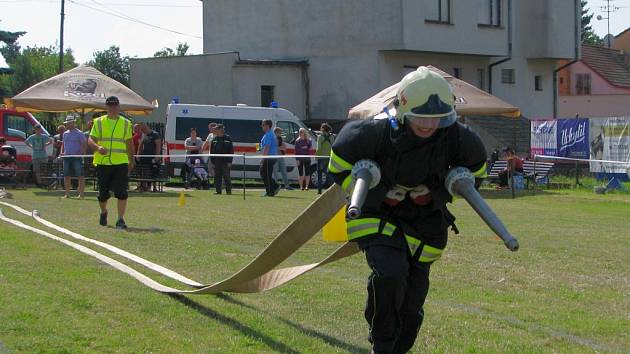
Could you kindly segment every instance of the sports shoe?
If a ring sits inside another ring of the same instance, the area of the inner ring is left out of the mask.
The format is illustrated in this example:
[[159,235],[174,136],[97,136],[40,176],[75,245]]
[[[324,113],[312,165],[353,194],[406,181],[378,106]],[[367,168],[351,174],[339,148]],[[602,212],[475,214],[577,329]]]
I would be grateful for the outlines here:
[[281,188],[279,184],[277,187],[277,188],[272,191],[272,196],[276,196],[279,192]]
[[106,226],[107,224],[107,212],[100,214],[99,224],[102,226]]
[[116,228],[122,230],[127,229],[127,226],[124,220],[122,219],[118,219],[118,221],[116,223]]

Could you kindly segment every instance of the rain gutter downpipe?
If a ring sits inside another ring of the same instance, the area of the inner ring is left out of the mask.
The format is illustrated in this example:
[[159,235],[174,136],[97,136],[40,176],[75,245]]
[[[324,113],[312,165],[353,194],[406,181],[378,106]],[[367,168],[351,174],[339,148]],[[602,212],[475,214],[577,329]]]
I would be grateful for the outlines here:
[[580,57],[581,28],[581,5],[580,0],[574,0],[575,19],[574,34],[574,40],[575,44],[574,51],[574,59],[566,64],[561,66],[553,71],[553,118],[556,119],[558,112],[558,85],[557,80],[558,72],[579,61]]
[[507,57],[489,65],[488,70],[489,79],[488,84],[488,91],[491,95],[493,93],[492,84],[492,71],[493,67],[508,61],[512,59],[512,4],[512,0],[508,0],[507,15],[508,37],[508,55]]

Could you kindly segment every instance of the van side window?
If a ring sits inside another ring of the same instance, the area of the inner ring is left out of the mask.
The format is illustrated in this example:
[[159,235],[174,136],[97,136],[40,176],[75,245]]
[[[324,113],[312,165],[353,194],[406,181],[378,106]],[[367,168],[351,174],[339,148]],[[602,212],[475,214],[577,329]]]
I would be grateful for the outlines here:
[[21,140],[25,140],[29,135],[33,133],[34,129],[32,125],[28,120],[21,116],[13,115],[9,114],[5,114],[5,125],[7,128],[6,136],[10,137],[17,138]]
[[233,142],[246,143],[259,143],[264,133],[261,127],[261,120],[240,120],[224,119],[223,123],[225,127],[225,133],[231,136]]
[[278,121],[277,126],[281,128],[282,132],[281,134],[283,141],[289,144],[294,144],[296,139],[297,139],[299,130],[299,126],[293,122],[285,121]]
[[175,140],[183,140],[187,139],[190,135],[190,129],[194,127],[197,131],[197,135],[203,140],[205,140],[208,134],[208,125],[213,122],[218,124],[223,123],[223,120],[218,118],[213,118],[205,119],[207,118],[184,117],[176,117],[176,125]]

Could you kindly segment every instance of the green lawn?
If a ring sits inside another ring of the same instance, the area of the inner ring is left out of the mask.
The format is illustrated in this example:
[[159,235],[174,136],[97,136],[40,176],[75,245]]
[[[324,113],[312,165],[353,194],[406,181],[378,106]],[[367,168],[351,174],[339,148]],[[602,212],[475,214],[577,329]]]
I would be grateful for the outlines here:
[[[307,353],[368,353],[367,326],[362,316],[368,270],[360,254],[318,269],[280,288],[261,294],[227,294],[216,296],[166,296],[150,290],[128,276],[66,246],[5,223],[0,223],[0,352],[79,353],[83,352],[166,353]],[[413,351],[437,353],[565,353],[630,352],[630,194],[597,195],[581,191],[539,192],[509,199],[509,192],[485,191],[487,200],[521,242],[521,250],[514,254],[505,249],[462,199],[449,208],[458,218],[459,236],[452,236],[445,256],[434,265],[425,322]],[[98,207],[93,192],[84,200],[60,199],[61,192],[13,191],[13,202],[25,208],[40,210],[44,218],[87,236],[110,243],[205,283],[221,280],[249,262],[271,239],[316,197],[315,192],[282,192],[278,198],[259,198],[259,192],[248,192],[247,201],[240,194],[216,196],[207,191],[188,191],[185,207],[177,207],[178,193],[131,194],[127,223],[131,231],[123,232],[98,226]],[[319,234],[284,265],[307,264],[321,259],[339,245],[322,241]],[[39,228],[44,227],[6,207],[4,214]],[[129,262],[124,262],[166,284],[186,288]],[[90,244],[85,245],[119,260],[124,260]],[[110,209],[110,224],[114,224],[114,209]]]

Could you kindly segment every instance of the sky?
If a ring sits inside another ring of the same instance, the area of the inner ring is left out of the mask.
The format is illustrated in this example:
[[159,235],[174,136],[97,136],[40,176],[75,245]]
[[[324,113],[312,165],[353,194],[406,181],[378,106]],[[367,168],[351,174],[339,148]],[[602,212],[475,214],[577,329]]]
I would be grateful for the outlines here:
[[[77,63],[84,63],[92,59],[94,52],[101,51],[113,45],[119,46],[122,54],[132,57],[151,57],[157,51],[165,47],[174,48],[182,41],[190,45],[189,54],[201,54],[203,45],[202,38],[202,1],[195,0],[65,0],[64,48],[72,48]],[[19,40],[21,47],[58,45],[59,38],[61,0],[0,0],[0,29],[8,31],[27,31]],[[169,31],[160,29],[151,26],[163,27]]]
[[[203,50],[202,35],[202,1],[196,0],[65,0],[65,24],[64,47],[73,49],[77,63],[89,62],[94,52],[106,49],[113,45],[118,45],[121,49],[122,54],[132,57],[150,57],[157,51],[165,47],[175,48],[178,43],[185,42],[190,45],[189,54],[201,54]],[[55,45],[59,42],[60,0],[0,0],[0,29],[11,31],[24,31],[28,33],[19,39],[22,47]],[[630,26],[630,0],[615,0],[610,2],[612,7],[618,8],[610,17],[611,33],[618,34]],[[597,15],[607,16],[600,8],[606,5],[606,0],[588,0],[588,9],[596,14],[591,23],[596,33],[603,37],[607,32],[607,20],[596,20]],[[161,27],[167,30],[151,27],[151,25]]]

